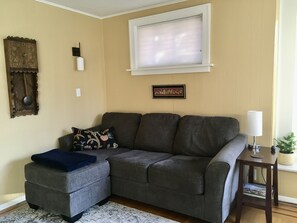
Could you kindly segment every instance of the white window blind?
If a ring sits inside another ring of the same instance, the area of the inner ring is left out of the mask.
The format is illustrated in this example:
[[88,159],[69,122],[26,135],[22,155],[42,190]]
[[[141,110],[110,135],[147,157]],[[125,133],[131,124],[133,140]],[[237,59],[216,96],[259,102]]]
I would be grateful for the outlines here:
[[140,68],[147,67],[184,65],[193,64],[202,64],[201,48],[202,40],[202,16],[194,16],[192,17],[186,18],[165,22],[149,25],[139,27],[138,32],[138,52],[137,54],[138,64]]
[[160,74],[179,73],[210,72],[210,3],[206,4],[178,10],[160,14],[129,20],[130,53],[131,69],[128,69],[132,75]]

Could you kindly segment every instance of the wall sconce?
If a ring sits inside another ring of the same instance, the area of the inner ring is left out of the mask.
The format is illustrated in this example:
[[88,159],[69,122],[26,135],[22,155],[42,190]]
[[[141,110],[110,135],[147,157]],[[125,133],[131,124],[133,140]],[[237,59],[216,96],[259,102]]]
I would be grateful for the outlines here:
[[80,50],[80,44],[79,42],[79,46],[78,48],[76,47],[72,47],[72,55],[77,57],[76,59],[76,63],[77,71],[84,71],[84,59],[85,58],[81,57]]

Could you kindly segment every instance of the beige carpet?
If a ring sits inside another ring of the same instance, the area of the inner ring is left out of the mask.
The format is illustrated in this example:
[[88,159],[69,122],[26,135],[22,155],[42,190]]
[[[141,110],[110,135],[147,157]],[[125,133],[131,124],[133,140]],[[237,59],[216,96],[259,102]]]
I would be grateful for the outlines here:
[[[102,206],[98,206],[96,205],[87,210],[83,215],[81,219],[75,223],[139,223],[177,223],[174,221],[149,213],[132,208],[131,208],[111,201]],[[65,222],[59,215],[47,212],[47,211],[40,209],[36,211],[30,208],[26,205],[18,208],[0,217],[0,223],[10,223],[14,222],[21,223],[58,223]]]

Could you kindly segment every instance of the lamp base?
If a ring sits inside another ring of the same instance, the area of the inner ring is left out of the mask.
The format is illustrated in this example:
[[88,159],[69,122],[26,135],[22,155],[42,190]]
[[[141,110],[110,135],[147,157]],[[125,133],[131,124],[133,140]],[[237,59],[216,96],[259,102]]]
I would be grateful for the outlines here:
[[254,158],[259,159],[263,159],[263,156],[261,154],[255,153],[257,154],[252,154],[251,157]]
[[256,151],[260,151],[261,147],[260,145],[255,145],[255,148],[254,145],[248,144],[247,148],[250,149],[255,149]]
[[262,159],[263,157],[260,153],[260,148],[262,148],[258,145],[257,144],[254,148],[254,145],[249,145],[249,148],[253,149],[252,150],[252,152],[251,157],[254,158],[258,159]]

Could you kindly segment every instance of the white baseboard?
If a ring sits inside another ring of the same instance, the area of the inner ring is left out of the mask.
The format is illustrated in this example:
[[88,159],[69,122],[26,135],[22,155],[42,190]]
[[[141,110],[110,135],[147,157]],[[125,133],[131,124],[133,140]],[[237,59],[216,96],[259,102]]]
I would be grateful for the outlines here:
[[[25,195],[23,195],[21,196],[16,198],[12,200],[2,204],[0,204],[0,211],[2,211],[9,208],[22,202],[25,201]],[[279,195],[279,201],[295,204],[297,204],[297,198],[293,198],[285,196]]]
[[288,203],[297,204],[297,198],[293,198],[279,195],[279,201],[287,202]]
[[1,204],[0,205],[0,211],[2,211],[9,208],[22,202],[25,201],[25,195],[23,195],[21,196],[16,198],[5,203]]

